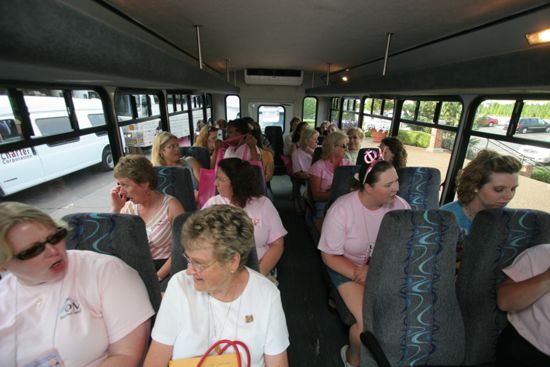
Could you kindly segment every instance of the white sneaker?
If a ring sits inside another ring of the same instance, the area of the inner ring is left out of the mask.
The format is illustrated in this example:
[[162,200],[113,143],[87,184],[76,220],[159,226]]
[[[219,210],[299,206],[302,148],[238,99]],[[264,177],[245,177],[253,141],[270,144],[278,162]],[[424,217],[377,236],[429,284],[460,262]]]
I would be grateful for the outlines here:
[[348,362],[347,361],[347,351],[349,347],[349,345],[345,345],[341,348],[340,352],[341,354],[341,358],[344,364],[344,367],[354,367]]

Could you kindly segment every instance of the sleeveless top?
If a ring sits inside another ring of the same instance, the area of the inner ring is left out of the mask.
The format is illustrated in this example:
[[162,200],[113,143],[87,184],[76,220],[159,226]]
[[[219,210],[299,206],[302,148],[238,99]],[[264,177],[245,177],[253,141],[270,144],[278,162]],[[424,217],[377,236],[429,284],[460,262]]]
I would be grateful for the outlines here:
[[[155,215],[146,223],[146,230],[150,248],[153,259],[166,259],[171,256],[172,234],[171,222],[168,216],[169,202],[172,200],[177,200],[173,197],[165,194],[162,205]],[[127,206],[127,214],[139,215],[141,205],[128,201]]]

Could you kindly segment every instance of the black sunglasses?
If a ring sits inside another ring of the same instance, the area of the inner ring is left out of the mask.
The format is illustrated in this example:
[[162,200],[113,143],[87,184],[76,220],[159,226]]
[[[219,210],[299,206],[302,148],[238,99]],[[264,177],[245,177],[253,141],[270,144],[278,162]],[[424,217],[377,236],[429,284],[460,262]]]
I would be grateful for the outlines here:
[[47,244],[56,245],[67,236],[67,229],[62,227],[58,227],[55,233],[48,237],[44,242],[40,242],[36,243],[31,247],[18,253],[14,257],[22,261],[30,259],[35,257],[39,255],[44,251]]

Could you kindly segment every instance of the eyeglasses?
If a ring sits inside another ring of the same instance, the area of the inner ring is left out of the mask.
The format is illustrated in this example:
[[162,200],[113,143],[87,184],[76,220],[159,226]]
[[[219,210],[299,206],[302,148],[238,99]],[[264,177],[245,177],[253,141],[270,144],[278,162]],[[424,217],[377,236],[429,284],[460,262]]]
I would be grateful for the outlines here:
[[55,233],[50,236],[43,242],[37,242],[31,247],[18,253],[14,257],[22,261],[30,259],[35,257],[39,255],[44,251],[47,244],[56,245],[66,237],[67,233],[67,229],[62,227],[58,227]]
[[206,269],[210,267],[216,263],[217,261],[216,259],[209,263],[205,264],[201,264],[194,261],[189,258],[187,254],[184,253],[183,256],[186,260],[189,265],[192,265],[195,270],[199,273],[203,272]]
[[346,144],[339,144],[341,145],[336,144],[337,147],[342,147],[340,148],[347,149],[348,147],[348,145]]

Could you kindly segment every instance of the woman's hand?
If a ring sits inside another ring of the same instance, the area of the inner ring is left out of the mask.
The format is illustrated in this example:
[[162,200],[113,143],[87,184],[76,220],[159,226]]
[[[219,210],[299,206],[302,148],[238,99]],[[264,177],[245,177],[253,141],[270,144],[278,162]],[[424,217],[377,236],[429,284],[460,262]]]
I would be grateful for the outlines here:
[[251,150],[256,148],[257,144],[257,140],[256,139],[253,135],[249,134],[248,133],[245,137],[244,142],[248,145]]
[[354,271],[352,280],[357,283],[364,285],[365,283],[368,271],[368,265],[364,265],[355,268]]
[[127,199],[126,195],[121,192],[121,187],[118,185],[112,189],[111,192],[112,211],[115,213],[120,213],[122,209],[126,203]]

